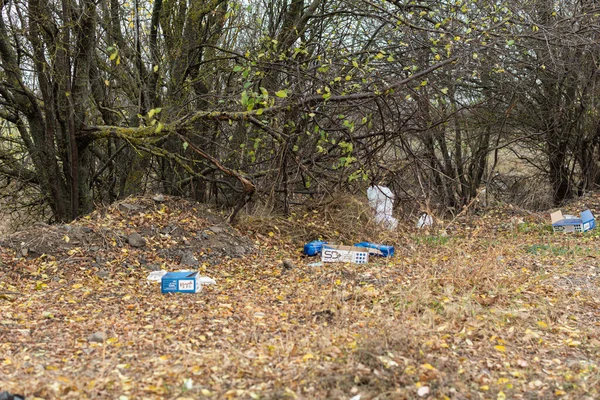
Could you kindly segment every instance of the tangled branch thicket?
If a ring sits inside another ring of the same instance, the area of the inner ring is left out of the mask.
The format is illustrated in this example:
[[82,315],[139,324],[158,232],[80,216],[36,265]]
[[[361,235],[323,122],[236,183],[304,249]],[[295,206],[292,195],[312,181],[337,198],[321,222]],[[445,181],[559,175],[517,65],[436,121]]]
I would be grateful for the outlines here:
[[372,183],[387,183],[404,201],[457,212],[484,187],[493,192],[509,153],[520,162],[519,174],[503,177],[511,181],[538,175],[554,204],[595,188],[599,181],[600,121],[596,105],[598,94],[598,6],[591,2],[524,1],[516,4],[481,1],[403,3],[395,1],[286,0],[253,2],[212,0],[162,2],[137,0],[123,4],[89,1],[13,0],[1,2],[0,45],[0,184],[27,185],[33,204],[45,204],[56,221],[67,221],[90,211],[94,206],[148,191],[159,191],[232,207],[234,216],[250,200],[289,215],[291,206],[342,192],[355,193]]

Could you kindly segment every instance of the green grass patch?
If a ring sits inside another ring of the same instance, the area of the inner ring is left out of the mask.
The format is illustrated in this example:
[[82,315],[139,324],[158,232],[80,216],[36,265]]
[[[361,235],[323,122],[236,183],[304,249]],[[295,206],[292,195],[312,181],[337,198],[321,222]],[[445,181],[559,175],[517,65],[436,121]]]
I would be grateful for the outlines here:
[[440,246],[445,245],[449,242],[450,238],[449,236],[443,236],[436,235],[432,236],[428,236],[416,237],[414,241],[418,244],[423,244],[431,246]]

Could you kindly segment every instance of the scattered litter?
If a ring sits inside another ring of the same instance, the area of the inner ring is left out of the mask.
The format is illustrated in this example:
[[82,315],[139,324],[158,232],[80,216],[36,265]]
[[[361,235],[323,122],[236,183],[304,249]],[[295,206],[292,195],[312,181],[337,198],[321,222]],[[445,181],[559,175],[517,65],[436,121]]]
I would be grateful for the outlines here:
[[149,274],[147,278],[148,281],[151,281],[160,282],[165,274],[167,274],[167,271],[163,270],[158,270],[160,271],[154,271]]
[[152,198],[155,202],[160,203],[165,202],[166,200],[165,196],[162,194],[156,194],[152,196]]
[[419,228],[429,227],[433,225],[433,218],[427,212],[423,212],[417,222],[416,227]]
[[198,278],[198,282],[203,285],[216,285],[216,281],[210,277],[202,276]]
[[369,242],[361,242],[354,245],[354,246],[368,248],[371,255],[376,255],[386,257],[393,257],[395,250],[393,246],[373,243]]
[[356,395],[349,399],[352,400],[361,400],[362,396],[361,394],[358,394]]
[[203,285],[215,285],[216,281],[210,277],[200,276],[198,272],[188,271],[179,271],[175,272],[168,272],[161,277],[161,293],[168,293],[178,292],[189,293],[197,293],[201,291]]
[[349,246],[345,246],[325,244],[322,251],[322,262],[343,262],[359,264],[364,264],[368,263],[369,253],[369,249],[365,247]]
[[325,264],[322,262],[315,262],[307,264],[308,267],[321,267]]
[[192,390],[193,388],[193,382],[192,378],[188,378],[184,380],[183,387],[187,390]]
[[388,230],[395,230],[398,224],[398,220],[392,216],[393,209],[394,195],[390,189],[384,186],[370,186],[367,191],[367,196],[370,206],[375,210],[375,222],[378,224],[383,224]]
[[321,253],[321,252],[323,245],[327,243],[328,242],[322,241],[312,241],[304,245],[304,249],[303,251],[305,255],[310,256],[314,256]]
[[581,211],[580,217],[569,215],[563,215],[561,209],[551,214],[552,227],[554,232],[563,232],[568,233],[579,232],[583,232],[596,228],[596,223],[594,217],[590,210]]
[[423,397],[429,394],[430,392],[430,388],[427,386],[422,386],[418,388],[417,393],[419,397]]

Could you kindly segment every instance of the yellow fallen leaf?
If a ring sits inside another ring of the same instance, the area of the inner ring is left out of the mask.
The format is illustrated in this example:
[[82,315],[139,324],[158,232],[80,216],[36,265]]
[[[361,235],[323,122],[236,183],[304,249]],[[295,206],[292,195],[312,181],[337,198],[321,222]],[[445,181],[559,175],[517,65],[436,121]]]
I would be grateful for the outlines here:
[[498,345],[494,346],[495,349],[500,352],[505,352],[506,350],[505,346],[501,345]]
[[303,359],[304,362],[306,362],[312,359],[314,359],[314,355],[312,353],[308,353],[304,355],[302,359]]
[[537,321],[538,326],[541,328],[546,328],[549,326],[543,321]]
[[421,365],[422,368],[430,370],[434,370],[437,369],[430,364],[426,363],[426,364]]

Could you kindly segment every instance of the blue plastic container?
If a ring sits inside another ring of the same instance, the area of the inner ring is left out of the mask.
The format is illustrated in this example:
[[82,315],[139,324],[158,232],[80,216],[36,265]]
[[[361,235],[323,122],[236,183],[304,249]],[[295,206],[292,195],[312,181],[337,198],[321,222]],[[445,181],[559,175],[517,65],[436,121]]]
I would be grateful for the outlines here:
[[314,256],[320,254],[322,249],[323,245],[327,243],[328,242],[322,241],[313,241],[304,245],[304,254],[308,256]]
[[377,255],[385,257],[393,257],[395,250],[393,246],[386,245],[373,243],[369,242],[361,242],[354,245],[360,247],[364,247],[375,250],[379,250],[379,252],[375,251],[369,252],[370,254]]

